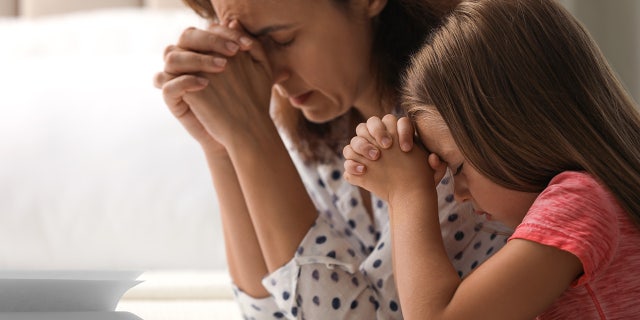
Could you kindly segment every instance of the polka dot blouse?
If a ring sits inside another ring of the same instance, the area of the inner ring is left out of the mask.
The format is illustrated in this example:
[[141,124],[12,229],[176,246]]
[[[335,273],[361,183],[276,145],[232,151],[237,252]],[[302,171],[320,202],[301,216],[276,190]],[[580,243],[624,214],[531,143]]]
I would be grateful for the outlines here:
[[[263,284],[272,296],[256,300],[234,287],[234,292],[245,319],[402,319],[401,309],[392,272],[391,249],[388,210],[386,203],[372,195],[373,220],[366,210],[358,188],[343,180],[343,159],[338,157],[331,163],[306,166],[292,153],[294,161],[309,193],[319,212],[319,216],[299,246],[295,256],[286,264],[263,279]],[[471,206],[458,204],[453,201],[453,184],[448,174],[437,187],[441,228],[448,255],[462,278],[504,245],[506,238],[503,232],[499,233],[482,218],[473,214]]]

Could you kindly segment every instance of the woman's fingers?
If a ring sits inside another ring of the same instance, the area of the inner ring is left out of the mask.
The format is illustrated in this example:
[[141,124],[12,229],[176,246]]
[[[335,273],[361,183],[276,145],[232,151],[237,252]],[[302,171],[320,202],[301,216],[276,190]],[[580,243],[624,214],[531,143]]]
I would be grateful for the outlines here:
[[235,55],[240,51],[245,51],[251,49],[253,41],[243,30],[231,28],[217,24],[212,24],[208,30],[203,30],[191,27],[183,31],[176,45],[171,45],[166,47],[163,55],[165,63],[164,71],[171,74],[180,74],[204,72],[215,73],[222,72],[227,64],[227,59]]
[[248,50],[251,46],[252,42],[245,33],[240,30],[236,30],[217,24],[213,24],[206,30],[198,29],[194,27],[190,27],[184,30],[179,39],[177,46],[183,49],[203,53],[218,53],[227,56],[232,56],[241,50]]
[[200,90],[204,88],[208,85],[208,80],[203,78],[198,77],[191,75],[181,75],[165,83],[162,87],[163,99],[175,117],[179,118],[187,112],[189,108],[187,104],[183,101],[183,97],[186,93]]
[[175,46],[171,46],[172,48],[164,55],[165,65],[164,71],[171,74],[178,74],[204,72],[217,73],[223,71],[227,63],[227,58],[224,57],[217,54],[204,54],[196,52],[183,50]]

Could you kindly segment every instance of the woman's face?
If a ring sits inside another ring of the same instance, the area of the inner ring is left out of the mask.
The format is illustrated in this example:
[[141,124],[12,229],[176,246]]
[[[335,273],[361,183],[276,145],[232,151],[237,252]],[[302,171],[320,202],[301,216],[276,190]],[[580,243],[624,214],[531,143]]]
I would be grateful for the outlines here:
[[366,116],[380,106],[370,106],[370,101],[374,101],[375,85],[371,68],[372,28],[371,18],[379,13],[387,0],[364,1],[354,0],[347,4],[341,4],[333,0],[212,0],[212,4],[221,22],[236,20],[263,45],[269,59],[274,77],[275,87],[295,108],[299,108],[308,120],[319,123],[331,120],[347,112],[354,105]]
[[461,153],[452,136],[441,117],[437,116],[433,118],[431,116],[421,118],[416,122],[417,131],[424,145],[429,151],[438,155],[441,160],[445,162],[453,173],[454,185],[454,199],[460,202],[471,201],[477,214],[484,214],[489,220],[494,219],[501,222],[510,227],[514,228],[521,223],[539,193],[529,193],[508,189],[495,183],[475,169]]

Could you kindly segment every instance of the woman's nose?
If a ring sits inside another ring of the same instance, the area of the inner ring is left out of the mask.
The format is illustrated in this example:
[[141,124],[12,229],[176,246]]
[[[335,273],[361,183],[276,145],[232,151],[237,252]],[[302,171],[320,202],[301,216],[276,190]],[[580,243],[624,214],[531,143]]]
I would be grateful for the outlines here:
[[273,84],[281,84],[290,78],[291,73],[287,65],[282,57],[279,57],[275,54],[269,54],[268,57],[273,77]]

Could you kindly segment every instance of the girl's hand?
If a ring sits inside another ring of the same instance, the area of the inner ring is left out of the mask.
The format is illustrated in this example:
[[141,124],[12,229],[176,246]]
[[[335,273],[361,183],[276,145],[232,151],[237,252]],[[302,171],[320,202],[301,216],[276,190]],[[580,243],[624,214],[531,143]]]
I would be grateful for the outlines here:
[[[345,171],[344,176],[347,181],[370,191],[382,199],[388,201],[396,195],[416,192],[423,192],[429,188],[433,189],[434,170],[427,164],[427,154],[422,148],[413,148],[407,152],[400,149],[399,137],[399,130],[406,125],[410,126],[411,130],[403,129],[402,130],[413,132],[412,124],[405,118],[398,119],[392,115],[387,115],[380,119],[376,117],[371,118],[365,123],[361,123],[357,128],[357,136],[342,150],[345,157]],[[380,151],[375,161],[370,159],[355,151],[355,149],[360,149],[367,144],[371,144]],[[387,148],[383,148],[382,144],[386,144]]]
[[[366,126],[358,126],[356,129],[356,136],[350,141],[354,152],[369,159],[374,161],[378,159],[381,149],[388,149],[394,144],[388,131],[379,117],[372,117],[367,120]],[[413,126],[408,118],[402,116],[397,123],[397,133],[401,151],[408,152],[412,150],[414,143],[414,131]],[[372,143],[362,136],[367,134],[373,138],[376,143]],[[357,172],[350,172],[356,175],[363,173]]]
[[[391,147],[393,143],[389,132],[381,119],[373,117],[367,120],[366,126],[361,125],[357,127],[356,132],[357,135],[351,140],[350,147],[355,154],[372,161],[376,161],[379,158],[381,150],[387,149]],[[415,137],[413,125],[407,117],[401,117],[397,122],[396,129],[397,127],[398,142],[401,150],[408,153],[412,150],[415,144],[424,151],[428,152],[419,140],[414,142]],[[428,155],[428,162],[431,168],[435,171],[434,178],[436,184],[443,178],[446,173],[447,164],[441,161],[439,157],[435,154]],[[367,167],[366,165],[354,160],[345,163],[345,171],[353,176],[357,176],[365,174]],[[373,142],[366,138],[366,136],[372,137]]]

